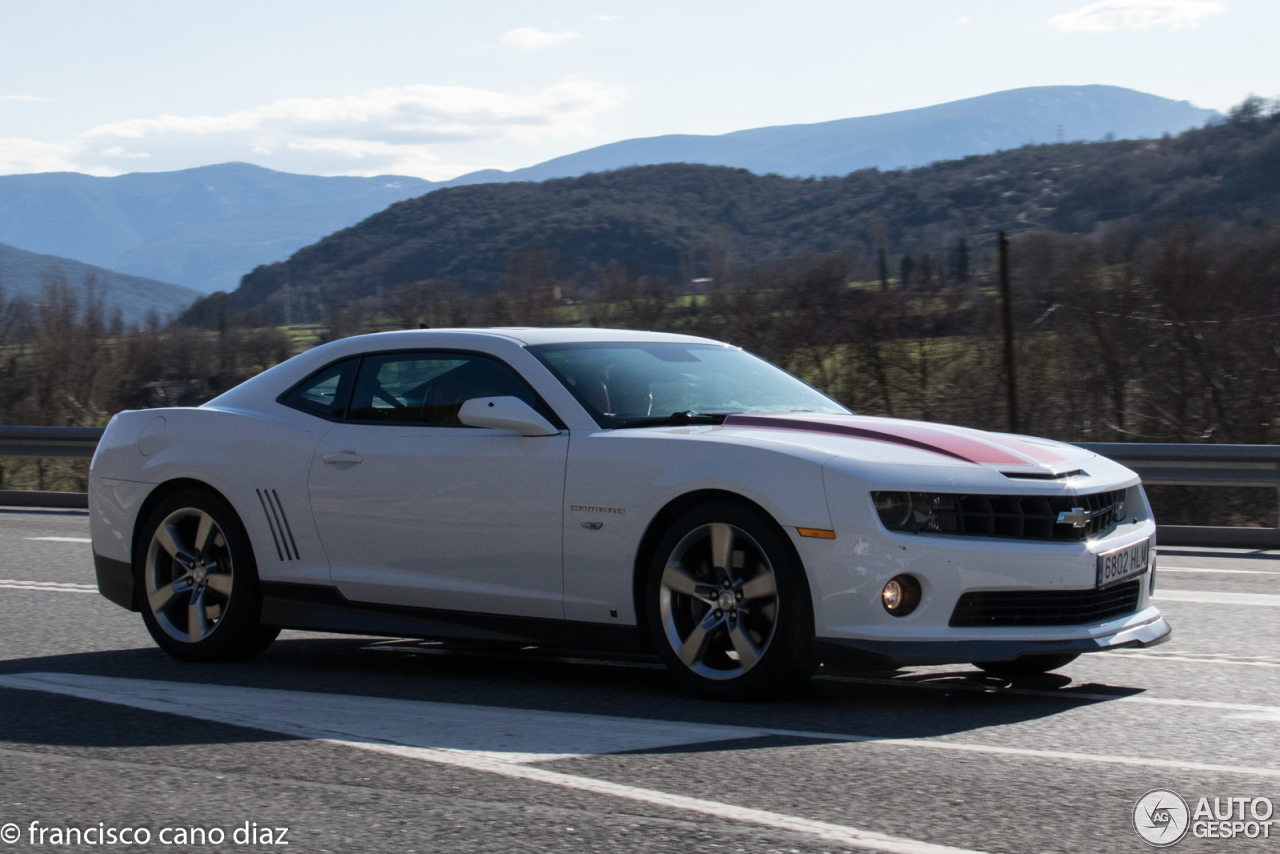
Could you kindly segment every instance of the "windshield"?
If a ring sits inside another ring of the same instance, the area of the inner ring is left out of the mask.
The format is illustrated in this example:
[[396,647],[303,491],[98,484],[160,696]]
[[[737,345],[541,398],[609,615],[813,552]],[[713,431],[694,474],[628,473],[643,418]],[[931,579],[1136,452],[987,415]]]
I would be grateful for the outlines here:
[[736,348],[724,345],[644,342],[541,345],[527,348],[571,391],[602,427],[615,428],[670,422],[672,414],[720,415],[745,412],[807,412],[848,414],[849,410],[772,364]]

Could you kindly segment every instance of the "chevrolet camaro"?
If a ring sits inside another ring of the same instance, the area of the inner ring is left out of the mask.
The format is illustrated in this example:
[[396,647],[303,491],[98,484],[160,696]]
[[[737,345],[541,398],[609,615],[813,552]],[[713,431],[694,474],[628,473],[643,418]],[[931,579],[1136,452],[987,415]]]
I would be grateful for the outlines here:
[[1171,630],[1151,600],[1156,566],[1156,523],[1137,474],[1081,448],[1044,439],[856,414],[781,369],[736,347],[698,337],[619,330],[510,328],[386,332],[338,340],[289,359],[200,406],[120,412],[111,420],[90,466],[90,513],[98,587],[109,600],[140,613],[157,645],[182,660],[215,661],[245,658],[265,650],[283,628],[521,646],[656,654],[688,687],[712,697],[759,697],[793,684],[820,665],[864,670],[966,662],[1008,680],[1061,667],[1083,652],[1159,644]]

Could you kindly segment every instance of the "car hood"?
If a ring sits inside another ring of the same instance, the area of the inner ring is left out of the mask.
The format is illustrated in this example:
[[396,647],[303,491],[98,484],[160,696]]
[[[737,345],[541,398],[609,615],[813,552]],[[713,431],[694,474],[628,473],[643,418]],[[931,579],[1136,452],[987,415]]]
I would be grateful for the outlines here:
[[1075,446],[1038,438],[909,420],[851,415],[796,413],[730,415],[720,428],[725,435],[802,446],[817,452],[873,463],[939,466],[979,466],[1031,476],[1055,476],[1078,469],[1081,463],[1096,457],[1093,453]]

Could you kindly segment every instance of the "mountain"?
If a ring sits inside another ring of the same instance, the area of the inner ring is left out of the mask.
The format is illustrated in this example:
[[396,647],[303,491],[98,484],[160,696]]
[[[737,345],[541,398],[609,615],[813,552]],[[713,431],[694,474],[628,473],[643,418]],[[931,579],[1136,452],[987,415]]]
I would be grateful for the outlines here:
[[[1016,233],[1039,229],[1086,234],[1111,227],[1137,234],[1181,222],[1262,222],[1280,212],[1280,113],[1269,116],[1245,116],[1159,140],[1041,145],[944,162],[906,171],[862,170],[841,178],[801,179],[756,175],[743,169],[679,164],[639,167],[574,178],[447,188],[402,203],[295,253],[289,261],[257,268],[228,296],[214,295],[236,310],[265,304],[282,307],[287,283],[311,305],[347,302],[425,279],[450,279],[472,292],[492,291],[510,282],[523,253],[532,248],[558,265],[557,277],[595,284],[602,269],[616,262],[632,275],[654,275],[676,280],[713,274],[711,255],[726,256],[743,268],[810,254],[859,247],[866,253],[939,252],[964,238],[972,248],[990,244],[997,229]],[[198,303],[185,318],[207,324],[209,312]]]
[[1079,139],[1156,137],[1203,124],[1219,114],[1181,102],[1111,86],[1059,86],[1012,90],[919,109],[821,123],[752,129],[716,136],[677,135],[628,140],[594,148],[510,172],[484,170],[439,183],[398,176],[367,178],[294,175],[236,162],[166,173],[136,173],[104,179],[70,172],[0,176],[0,241],[32,251],[67,257],[130,274],[175,282],[201,291],[230,290],[254,267],[282,260],[325,235],[353,225],[393,203],[443,187],[569,177],[639,165],[679,162],[729,166],[796,177],[842,175],[864,168],[894,169],[1012,148],[1029,143]]
[[185,310],[201,295],[198,291],[166,282],[130,275],[56,256],[29,252],[0,242],[0,284],[7,300],[21,295],[31,302],[39,301],[42,279],[52,270],[57,270],[72,286],[79,287],[88,275],[95,276],[109,311],[118,305],[126,322],[142,322],[150,308],[154,308],[162,317]]
[[262,263],[279,260],[324,235],[355,223],[397,201],[422,194],[436,185],[420,179],[395,176],[369,178],[293,175],[238,162],[172,172],[134,173],[105,179],[71,172],[0,176],[0,241],[32,251],[72,258],[128,274],[176,282],[201,291],[234,288],[243,274]]
[[627,140],[597,147],[506,173],[486,170],[445,182],[445,186],[511,180],[538,181],[634,166],[679,162],[741,167],[759,175],[774,174],[796,177],[838,176],[864,168],[899,169],[1032,144],[1071,140],[1159,138],[1221,118],[1217,111],[1111,85],[1033,87],[1004,91],[923,108],[820,123],[758,128],[715,136],[671,135]]

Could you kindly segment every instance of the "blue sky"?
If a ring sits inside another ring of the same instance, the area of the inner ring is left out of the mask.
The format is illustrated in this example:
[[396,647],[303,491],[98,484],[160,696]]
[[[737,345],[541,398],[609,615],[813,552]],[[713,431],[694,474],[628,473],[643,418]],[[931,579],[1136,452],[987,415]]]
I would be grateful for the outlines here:
[[906,109],[1023,86],[1102,83],[1123,86],[1223,110],[1250,94],[1280,96],[1280,62],[1275,61],[1280,5],[1276,0],[929,0],[626,2],[432,2],[295,0],[118,2],[0,0],[0,174],[69,170],[101,175],[176,169],[234,160],[310,174],[405,174],[438,180],[482,168],[512,169],[610,141],[669,133],[721,133],[750,127],[820,121]]

